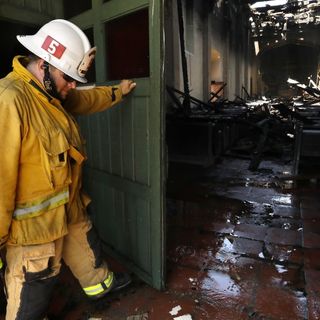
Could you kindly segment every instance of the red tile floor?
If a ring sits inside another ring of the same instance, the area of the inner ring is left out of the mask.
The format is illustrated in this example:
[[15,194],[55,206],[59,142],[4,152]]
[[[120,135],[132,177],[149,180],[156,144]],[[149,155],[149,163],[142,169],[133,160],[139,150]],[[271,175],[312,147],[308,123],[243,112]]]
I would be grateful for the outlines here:
[[[78,285],[66,268],[62,273],[60,282],[55,291],[50,307],[49,319],[86,319],[135,320],[143,319],[154,320],[192,319],[197,320],[300,320],[304,319],[313,320],[320,319],[320,187],[315,179],[292,184],[281,179],[288,169],[284,165],[269,161],[263,161],[256,172],[247,171],[248,164],[246,160],[226,159],[212,168],[206,169],[183,166],[169,168],[167,208],[167,287],[165,291],[160,292],[150,287],[135,277],[132,285],[121,293],[104,298],[97,302],[87,302]],[[110,266],[119,271],[125,268],[109,257]],[[182,307],[175,316],[168,313],[176,306]]]

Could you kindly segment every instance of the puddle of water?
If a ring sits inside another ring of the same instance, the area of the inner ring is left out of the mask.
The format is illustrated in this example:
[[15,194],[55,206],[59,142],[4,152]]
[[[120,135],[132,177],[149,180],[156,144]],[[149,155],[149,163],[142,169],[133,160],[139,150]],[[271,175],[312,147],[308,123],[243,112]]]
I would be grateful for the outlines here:
[[285,266],[277,264],[275,264],[275,268],[278,270],[276,271],[280,274],[289,272],[288,271],[288,270]]
[[289,195],[279,195],[272,197],[272,200],[274,204],[281,204],[292,205],[293,199],[292,195],[288,194]]
[[235,251],[236,251],[234,247],[233,241],[225,237],[221,243],[220,242],[220,247],[215,254],[215,259],[223,263],[235,263],[237,257],[239,257],[239,254],[236,254]]
[[287,222],[285,223],[283,223],[282,228],[286,230],[292,229],[291,228],[291,224]]
[[227,238],[224,238],[223,242],[218,252],[219,253],[229,253],[234,252],[234,246],[232,242]]
[[220,272],[213,270],[209,270],[206,278],[201,281],[200,285],[200,289],[203,291],[208,291],[213,293],[213,294],[218,292],[230,296],[238,295],[240,293],[240,289],[239,287],[235,282],[228,274]]
[[176,253],[177,253],[179,257],[186,256],[194,256],[196,253],[196,249],[191,246],[178,246],[176,249]]

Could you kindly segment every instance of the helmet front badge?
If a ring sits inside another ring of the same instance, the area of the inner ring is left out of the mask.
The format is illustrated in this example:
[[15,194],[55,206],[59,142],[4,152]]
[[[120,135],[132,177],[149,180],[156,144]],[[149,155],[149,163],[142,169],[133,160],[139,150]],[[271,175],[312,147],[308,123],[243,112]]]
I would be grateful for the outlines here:
[[42,48],[51,54],[58,59],[60,59],[66,49],[66,47],[64,46],[56,40],[52,38],[52,37],[48,35],[43,43],[41,47]]

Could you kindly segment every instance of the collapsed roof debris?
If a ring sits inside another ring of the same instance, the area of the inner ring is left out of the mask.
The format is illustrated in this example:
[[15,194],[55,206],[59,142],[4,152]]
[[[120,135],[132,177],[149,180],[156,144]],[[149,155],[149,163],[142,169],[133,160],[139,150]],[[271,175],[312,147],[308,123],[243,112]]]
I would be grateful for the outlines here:
[[249,5],[251,12],[250,22],[253,35],[257,40],[269,41],[270,40],[285,40],[290,32],[294,32],[295,36],[300,33],[303,37],[303,30],[302,26],[309,25],[315,26],[320,24],[320,0],[273,0],[271,1],[258,1]]
[[[292,86],[294,86],[301,89],[307,93],[309,95],[315,98],[319,98],[320,100],[320,92],[319,85],[318,85],[310,79],[310,85],[308,86],[293,79],[290,78],[286,81]],[[319,79],[319,76],[318,77]]]
[[[295,142],[297,134],[302,135],[296,128],[311,128],[318,131],[320,96],[320,91],[316,83],[306,85],[292,79],[288,79],[288,85],[296,88],[299,95],[290,98],[280,97],[271,98],[261,97],[252,97],[247,94],[246,98],[237,97],[234,101],[229,101],[220,97],[213,101],[204,102],[171,87],[166,87],[173,103],[171,111],[167,115],[168,122],[167,133],[172,137],[168,141],[169,151],[175,152],[178,145],[180,152],[185,153],[182,146],[185,142],[189,148],[193,138],[189,136],[191,128],[195,136],[205,128],[209,131],[201,136],[201,140],[210,139],[209,143],[204,143],[201,149],[199,140],[195,140],[194,148],[199,154],[212,155],[211,160],[222,155],[247,157],[251,160],[248,169],[252,171],[257,170],[262,160],[268,155],[281,157],[287,161],[291,159],[297,159],[292,163],[293,167],[297,166],[298,157]],[[192,107],[186,109],[183,102],[187,95]],[[188,155],[192,154],[192,150],[188,149]],[[295,167],[292,172],[298,173]],[[300,144],[299,149],[305,147]]]

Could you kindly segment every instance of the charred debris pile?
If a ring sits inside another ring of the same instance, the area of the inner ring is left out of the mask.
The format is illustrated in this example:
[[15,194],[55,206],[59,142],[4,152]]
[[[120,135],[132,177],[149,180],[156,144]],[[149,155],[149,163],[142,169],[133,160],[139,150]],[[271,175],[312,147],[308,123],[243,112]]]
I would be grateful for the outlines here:
[[167,90],[170,101],[170,107],[167,113],[167,125],[166,136],[170,161],[188,163],[205,166],[213,165],[222,156],[240,157],[249,159],[249,169],[253,171],[257,170],[262,160],[275,157],[288,163],[292,163],[292,175],[298,175],[303,159],[317,159],[320,155],[320,93],[319,86],[312,81],[307,85],[288,78],[288,85],[297,94],[291,97],[277,97],[271,98],[250,96],[246,89],[242,87],[242,97],[236,96],[234,101],[225,100],[219,93],[227,84],[223,84],[216,92],[212,92],[209,101],[202,101],[190,95],[171,87],[167,86]]

